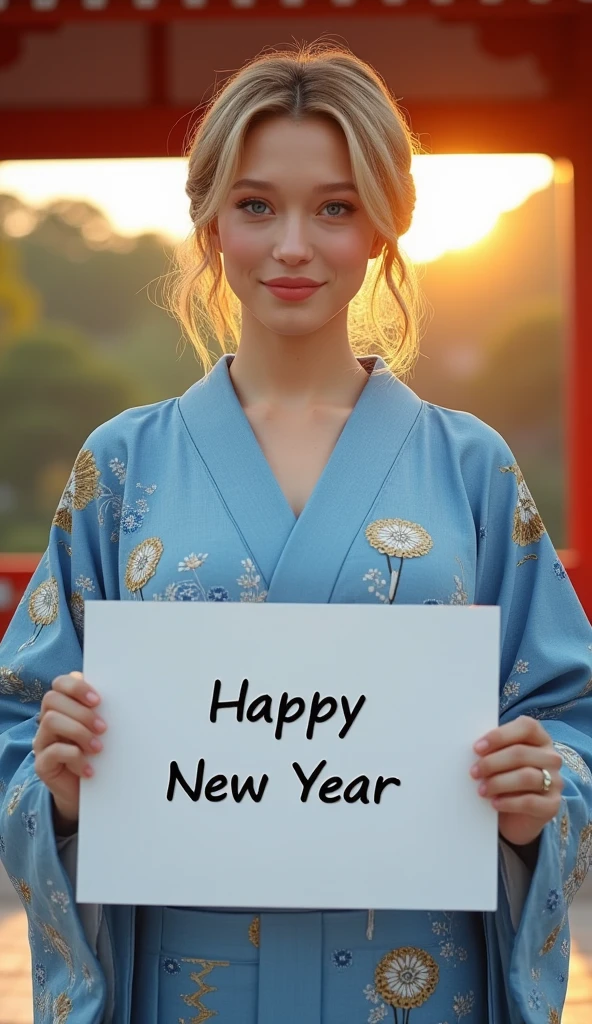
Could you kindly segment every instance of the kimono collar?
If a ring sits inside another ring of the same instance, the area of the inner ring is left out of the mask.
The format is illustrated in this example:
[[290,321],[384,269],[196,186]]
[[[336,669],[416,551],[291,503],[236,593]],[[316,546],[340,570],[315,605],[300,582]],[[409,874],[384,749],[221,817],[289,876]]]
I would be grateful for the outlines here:
[[[338,571],[356,533],[364,523],[379,492],[392,469],[420,413],[423,402],[388,370],[384,361],[378,356],[365,356],[359,360],[370,375],[342,431],[330,457],[300,517],[295,516],[276,479],[236,395],[228,370],[233,357],[225,354],[202,380],[195,383],[178,401],[179,411],[197,452],[268,588],[268,601],[329,601]],[[325,585],[319,589],[318,568],[322,566]],[[316,562],[314,585],[309,572]]]

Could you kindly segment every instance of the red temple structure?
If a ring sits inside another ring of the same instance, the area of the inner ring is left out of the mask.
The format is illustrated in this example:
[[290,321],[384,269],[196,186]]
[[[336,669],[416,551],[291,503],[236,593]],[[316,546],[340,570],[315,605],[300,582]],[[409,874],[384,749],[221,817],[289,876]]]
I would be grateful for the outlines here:
[[[560,554],[588,614],[592,616],[592,529],[587,522],[592,506],[592,343],[592,9],[590,0],[98,0],[0,0],[0,159],[180,156],[197,107],[209,98],[211,83],[269,45],[313,40],[324,34],[348,44],[359,56],[376,66],[408,113],[413,130],[431,153],[483,153],[540,152],[573,162],[574,176],[572,315],[566,404],[568,472],[568,548]],[[38,558],[35,556],[0,556],[0,636]]]

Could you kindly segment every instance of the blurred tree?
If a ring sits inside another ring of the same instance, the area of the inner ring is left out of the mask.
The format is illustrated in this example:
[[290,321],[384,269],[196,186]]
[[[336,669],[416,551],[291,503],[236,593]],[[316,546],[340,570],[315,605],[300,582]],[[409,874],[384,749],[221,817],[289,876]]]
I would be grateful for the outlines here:
[[0,349],[14,335],[31,328],[38,321],[41,303],[39,294],[34,290],[21,274],[21,261],[15,248],[0,238]]
[[15,494],[15,501],[3,516],[0,510],[0,549],[14,550],[15,527],[20,538],[19,545],[24,550],[37,547],[40,526],[44,526],[46,539],[49,524],[47,518],[56,505],[78,450],[90,432],[98,425],[138,401],[138,395],[132,382],[107,360],[94,352],[85,338],[71,329],[43,325],[15,340],[0,354],[0,437],[10,439],[10,444],[0,445],[0,484],[8,494]]

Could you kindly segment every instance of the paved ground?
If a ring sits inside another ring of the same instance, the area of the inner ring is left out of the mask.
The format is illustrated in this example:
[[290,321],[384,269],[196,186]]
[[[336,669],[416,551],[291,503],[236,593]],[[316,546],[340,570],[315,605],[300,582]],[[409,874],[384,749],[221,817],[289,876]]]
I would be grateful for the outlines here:
[[[0,866],[0,1024],[32,1024],[31,966],[27,936],[26,917],[8,879]],[[562,1024],[592,1024],[592,877],[591,873],[573,904],[570,913],[574,941],[572,951],[567,1004],[562,1019]]]

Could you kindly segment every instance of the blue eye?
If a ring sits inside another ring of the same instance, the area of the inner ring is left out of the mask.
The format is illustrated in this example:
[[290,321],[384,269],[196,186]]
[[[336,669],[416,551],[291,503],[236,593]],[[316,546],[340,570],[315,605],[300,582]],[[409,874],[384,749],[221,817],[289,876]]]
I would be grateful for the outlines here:
[[[262,199],[242,199],[237,205],[237,210],[245,210],[250,206],[268,206]],[[355,207],[350,204],[352,203],[343,203],[340,201],[334,200],[330,203],[326,203],[324,209],[326,209],[331,206],[336,206],[342,208],[347,213],[352,213],[355,211]],[[331,216],[329,220],[339,220],[339,217]],[[259,216],[254,210],[248,210],[255,216]]]

